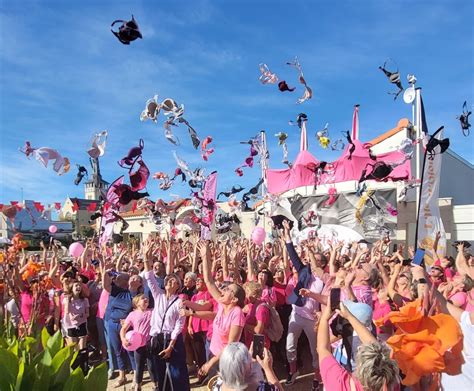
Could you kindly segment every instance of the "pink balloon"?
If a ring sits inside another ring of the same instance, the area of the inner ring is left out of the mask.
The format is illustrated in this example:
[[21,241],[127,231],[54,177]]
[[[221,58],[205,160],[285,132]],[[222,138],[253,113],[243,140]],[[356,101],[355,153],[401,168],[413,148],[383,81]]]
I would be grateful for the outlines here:
[[58,228],[56,228],[58,227],[54,225],[50,225],[48,230],[50,230],[48,231],[52,234],[55,234],[56,233]]
[[261,227],[255,227],[251,235],[251,238],[253,242],[257,245],[261,245],[264,242],[266,234],[265,230]]
[[129,351],[134,351],[145,344],[146,341],[144,336],[140,333],[136,331],[132,330],[126,333],[126,339],[129,343],[129,345],[127,346],[123,345],[124,348]]
[[69,247],[69,254],[74,257],[80,257],[84,250],[84,249],[83,245],[79,242],[73,242]]

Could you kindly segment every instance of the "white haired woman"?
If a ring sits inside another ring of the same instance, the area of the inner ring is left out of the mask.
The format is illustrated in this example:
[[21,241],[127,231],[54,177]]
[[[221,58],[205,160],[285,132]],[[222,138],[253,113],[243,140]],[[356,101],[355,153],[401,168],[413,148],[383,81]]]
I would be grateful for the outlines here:
[[356,369],[353,375],[339,364],[332,355],[329,334],[329,322],[333,314],[331,310],[330,297],[328,303],[323,312],[319,323],[317,337],[317,343],[321,375],[325,389],[333,391],[372,391],[376,390],[385,391],[394,391],[399,389],[399,369],[396,362],[390,358],[390,350],[385,344],[378,342],[369,330],[341,303],[340,308],[337,312],[349,322],[359,337],[362,343],[358,350],[356,357]]
[[148,345],[151,361],[151,369],[155,383],[155,390],[166,391],[171,390],[178,391],[189,391],[190,387],[182,332],[185,322],[185,318],[181,316],[179,312],[182,302],[177,293],[181,287],[181,281],[176,274],[168,274],[164,280],[164,289],[160,288],[152,269],[152,262],[153,242],[146,242],[144,247],[145,257],[145,272],[144,276],[149,286],[154,299],[154,308],[152,313],[150,333],[151,339]]
[[[219,376],[211,380],[208,387],[213,391],[274,391],[283,389],[272,367],[273,360],[270,352],[265,347],[263,359],[256,355],[257,362],[252,360],[251,353],[243,343],[237,342],[232,342],[225,347],[220,356],[219,365]],[[262,373],[260,366],[264,370],[267,382],[263,380]]]

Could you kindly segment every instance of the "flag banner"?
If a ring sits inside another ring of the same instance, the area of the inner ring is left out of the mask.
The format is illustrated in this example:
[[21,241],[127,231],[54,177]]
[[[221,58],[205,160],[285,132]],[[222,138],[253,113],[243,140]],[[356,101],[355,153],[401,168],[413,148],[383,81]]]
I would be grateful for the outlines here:
[[[442,158],[442,154],[438,145],[430,156],[425,156],[424,171],[423,169],[418,220],[417,241],[417,247],[425,249],[425,264],[430,265],[438,258],[433,252],[432,248],[437,232],[440,232],[441,236],[439,240],[437,252],[438,256],[445,256],[446,252],[446,237],[443,223],[440,216],[439,199],[439,192]],[[435,137],[439,140],[443,139],[441,130]]]
[[351,136],[352,140],[358,140],[359,138],[359,105],[355,105],[354,108],[352,124],[352,134]]
[[360,197],[355,193],[344,193],[338,194],[335,202],[329,207],[325,206],[329,196],[321,196],[305,197],[297,196],[290,199],[291,208],[291,212],[298,222],[298,228],[300,231],[309,227],[318,227],[322,225],[332,224],[339,225],[349,228],[358,233],[368,240],[377,240],[384,236],[389,235],[391,239],[395,239],[397,221],[396,210],[396,189],[388,190],[369,191]]
[[201,225],[201,239],[207,240],[211,240],[211,232],[212,226],[214,222],[215,206],[216,197],[217,181],[217,172],[213,172],[207,177],[203,187],[203,194],[204,206],[207,215],[205,219],[206,221],[206,225]]

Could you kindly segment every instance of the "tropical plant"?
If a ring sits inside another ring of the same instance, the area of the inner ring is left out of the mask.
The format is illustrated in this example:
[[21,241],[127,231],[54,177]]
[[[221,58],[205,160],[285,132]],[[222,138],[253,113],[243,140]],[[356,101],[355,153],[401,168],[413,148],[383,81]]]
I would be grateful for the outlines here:
[[0,391],[80,391],[92,390],[96,391],[107,390],[107,365],[103,363],[91,369],[85,377],[79,365],[75,370],[71,366],[78,355],[73,346],[64,346],[63,338],[59,330],[52,337],[44,327],[39,335],[16,338],[11,326],[2,330],[0,337]]

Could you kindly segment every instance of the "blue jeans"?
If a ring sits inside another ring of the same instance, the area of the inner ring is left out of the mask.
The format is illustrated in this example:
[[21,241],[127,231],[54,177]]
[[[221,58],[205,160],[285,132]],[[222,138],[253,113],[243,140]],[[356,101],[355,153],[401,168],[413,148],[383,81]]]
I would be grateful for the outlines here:
[[114,371],[119,368],[118,367],[115,355],[112,354],[112,347],[110,343],[110,340],[108,336],[108,332],[103,319],[96,317],[97,323],[97,327],[99,335],[99,342],[101,339],[101,332],[105,340],[105,343],[107,348],[108,362],[109,371]]
[[[110,354],[115,357],[117,364],[118,370],[127,370],[129,360],[133,368],[135,371],[135,362],[133,352],[129,352],[123,349],[120,337],[120,331],[121,327],[120,323],[117,323],[110,320],[105,321],[105,325],[107,332],[110,348]],[[109,351],[109,345],[108,348]]]
[[[151,352],[151,370],[153,373],[153,378],[158,381],[160,387],[160,391],[171,391],[172,389],[175,391],[189,391],[190,389],[189,379],[186,361],[186,353],[182,335],[178,335],[176,342],[172,353],[170,359],[165,361],[158,356],[158,352]],[[166,378],[166,388],[165,385],[165,379],[168,368],[170,378]]]

